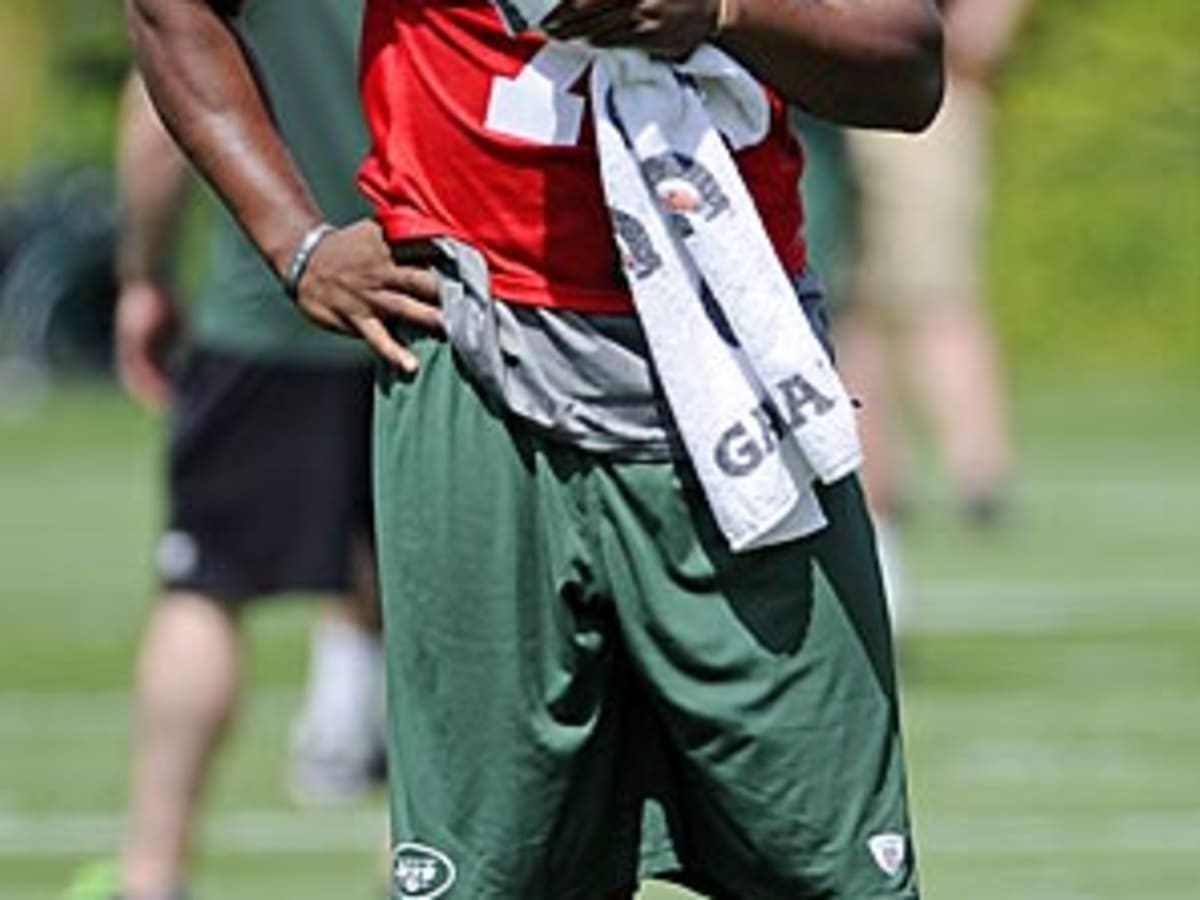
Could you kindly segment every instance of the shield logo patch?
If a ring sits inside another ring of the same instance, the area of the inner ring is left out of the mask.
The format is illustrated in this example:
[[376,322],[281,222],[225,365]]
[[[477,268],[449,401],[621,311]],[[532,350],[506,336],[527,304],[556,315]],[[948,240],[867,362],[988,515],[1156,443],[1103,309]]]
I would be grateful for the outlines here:
[[868,847],[877,866],[888,876],[895,876],[902,870],[906,862],[907,850],[907,842],[903,835],[895,833],[883,833],[872,836],[868,841]]

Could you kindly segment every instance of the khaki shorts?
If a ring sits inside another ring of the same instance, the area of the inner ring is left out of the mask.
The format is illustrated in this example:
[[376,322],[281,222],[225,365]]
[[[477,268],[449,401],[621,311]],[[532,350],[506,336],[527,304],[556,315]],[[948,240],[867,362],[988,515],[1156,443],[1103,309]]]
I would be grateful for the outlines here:
[[855,277],[854,299],[859,302],[902,305],[973,301],[980,297],[982,278],[982,233],[988,184],[988,101],[981,89],[954,80],[948,86],[945,104],[932,128],[920,135],[858,131],[850,133],[850,149],[857,172],[861,201],[861,249]]
[[389,694],[389,765],[395,850],[393,900],[597,900],[644,877],[680,873],[718,897],[794,900],[801,897],[909,900],[918,896],[907,809],[889,630],[870,528],[858,484],[852,478],[818,491],[831,525],[813,538],[734,557],[726,550],[687,465],[673,462],[620,462],[555,442],[488,408],[448,345],[425,339],[414,344],[424,364],[413,380],[382,372],[376,406],[376,501]]

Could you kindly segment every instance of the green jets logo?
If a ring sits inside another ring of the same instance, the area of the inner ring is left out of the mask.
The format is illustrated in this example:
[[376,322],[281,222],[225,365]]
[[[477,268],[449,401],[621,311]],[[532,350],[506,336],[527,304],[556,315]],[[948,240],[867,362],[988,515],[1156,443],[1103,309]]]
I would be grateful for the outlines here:
[[393,879],[395,900],[435,900],[448,892],[456,878],[456,870],[449,857],[437,850],[417,843],[402,843],[395,848],[393,854]]

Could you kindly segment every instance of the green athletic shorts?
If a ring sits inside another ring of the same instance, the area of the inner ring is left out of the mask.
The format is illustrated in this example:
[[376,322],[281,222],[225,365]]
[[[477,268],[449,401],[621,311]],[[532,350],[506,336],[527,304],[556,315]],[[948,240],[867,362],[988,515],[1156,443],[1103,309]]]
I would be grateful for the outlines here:
[[412,381],[381,373],[376,404],[376,508],[387,648],[395,900],[597,900],[644,877],[674,874],[718,897],[764,900],[917,898],[889,632],[869,524],[858,485],[852,478],[819,491],[830,525],[815,538],[734,557],[726,550],[687,467],[678,463],[615,462],[547,439],[485,407],[447,345],[427,339],[416,342],[424,366]]

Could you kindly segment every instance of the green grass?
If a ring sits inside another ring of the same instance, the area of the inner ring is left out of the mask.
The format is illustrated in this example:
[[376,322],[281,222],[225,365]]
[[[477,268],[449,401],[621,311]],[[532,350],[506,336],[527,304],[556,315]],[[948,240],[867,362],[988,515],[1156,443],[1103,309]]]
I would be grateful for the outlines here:
[[[990,536],[961,529],[936,479],[922,481],[908,550],[918,616],[914,636],[903,648],[904,706],[926,896],[980,900],[1181,900],[1195,896],[1195,848],[1200,846],[1200,780],[1193,774],[1200,741],[1200,621],[1196,614],[1200,519],[1200,423],[1194,391],[1167,381],[1062,383],[1026,385],[1017,399],[1022,470],[1008,527]],[[71,388],[57,391],[42,415],[22,423],[0,423],[0,776],[0,900],[53,899],[77,864],[109,853],[117,836],[128,735],[127,683],[131,654],[150,589],[147,555],[156,520],[157,427],[108,390]],[[200,900],[371,898],[383,816],[376,804],[342,813],[299,813],[289,807],[279,784],[287,722],[296,700],[310,610],[293,604],[252,620],[253,689],[232,751],[219,769],[196,886]]]
[[[1021,474],[1014,517],[1004,532],[986,536],[961,530],[938,483],[923,483],[909,548],[917,613],[916,632],[904,649],[905,714],[926,895],[944,900],[1182,900],[1196,896],[1195,851],[1200,845],[1200,616],[1200,401],[1193,387],[1200,365],[1200,111],[1194,88],[1200,83],[1200,9],[1194,0],[1065,0],[1040,4],[1002,89],[992,261],[998,317],[1018,371]],[[110,853],[117,835],[127,744],[130,658],[151,591],[149,555],[157,517],[158,428],[110,391],[74,388],[57,392],[43,415],[23,423],[0,424],[0,900],[53,899],[78,863]],[[287,723],[297,695],[310,610],[292,605],[253,618],[252,696],[236,740],[218,775],[196,888],[201,900],[371,900],[379,811],[374,806],[336,815],[294,813],[278,785]],[[51,67],[53,4],[6,0],[0,13],[0,55],[7,63],[0,95],[10,126],[0,133],[0,178],[9,179],[37,157],[106,146],[110,99],[84,98],[70,123],[55,114],[66,96]],[[1160,376],[1116,378],[1125,366]]]

